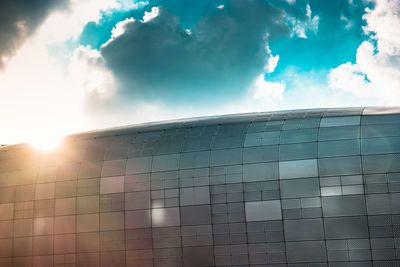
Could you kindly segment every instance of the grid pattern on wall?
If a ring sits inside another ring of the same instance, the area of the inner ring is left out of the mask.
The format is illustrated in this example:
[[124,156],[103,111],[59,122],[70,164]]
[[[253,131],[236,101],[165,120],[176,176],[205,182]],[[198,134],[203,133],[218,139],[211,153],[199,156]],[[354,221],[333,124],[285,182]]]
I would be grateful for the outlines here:
[[319,266],[400,266],[400,108],[350,108],[247,114],[142,126],[72,136],[66,139],[64,146],[54,152],[40,153],[25,145],[10,146],[0,150],[0,266],[155,266]]

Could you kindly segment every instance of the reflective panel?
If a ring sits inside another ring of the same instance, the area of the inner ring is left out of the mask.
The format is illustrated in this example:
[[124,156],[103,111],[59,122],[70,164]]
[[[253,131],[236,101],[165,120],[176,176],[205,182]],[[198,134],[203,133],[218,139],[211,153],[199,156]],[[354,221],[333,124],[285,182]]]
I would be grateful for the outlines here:
[[280,179],[302,178],[305,177],[314,177],[318,176],[317,161],[316,159],[310,159],[312,160],[307,160],[287,161],[283,161],[279,162],[279,173]]
[[281,211],[281,202],[278,200],[273,200],[271,201],[248,202],[245,203],[246,213],[246,220],[249,221],[260,221],[275,220],[279,220],[282,218]]
[[0,147],[0,266],[210,266],[339,267],[362,266],[399,266],[400,192],[400,108],[373,108],[349,108],[270,112],[221,116],[161,123],[154,123],[76,135],[70,138],[63,149],[50,154],[43,154],[24,145]]

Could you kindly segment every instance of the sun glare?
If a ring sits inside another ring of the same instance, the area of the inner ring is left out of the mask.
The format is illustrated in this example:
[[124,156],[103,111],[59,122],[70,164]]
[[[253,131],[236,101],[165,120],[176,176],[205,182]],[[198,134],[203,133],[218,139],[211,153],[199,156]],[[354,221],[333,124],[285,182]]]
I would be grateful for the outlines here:
[[35,148],[42,151],[48,151],[53,150],[59,147],[61,144],[63,140],[63,138],[64,137],[55,135],[53,136],[41,135],[43,136],[38,136],[32,139],[29,143]]

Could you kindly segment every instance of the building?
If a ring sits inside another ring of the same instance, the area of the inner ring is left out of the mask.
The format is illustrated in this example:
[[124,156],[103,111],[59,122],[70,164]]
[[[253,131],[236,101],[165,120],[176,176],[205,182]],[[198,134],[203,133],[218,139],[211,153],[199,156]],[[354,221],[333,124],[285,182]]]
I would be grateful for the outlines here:
[[81,134],[68,137],[59,149],[45,153],[37,151],[26,145],[8,146],[0,149],[0,266],[225,266],[333,266],[400,266],[400,108],[349,108],[345,109],[324,109],[233,115],[148,124]]

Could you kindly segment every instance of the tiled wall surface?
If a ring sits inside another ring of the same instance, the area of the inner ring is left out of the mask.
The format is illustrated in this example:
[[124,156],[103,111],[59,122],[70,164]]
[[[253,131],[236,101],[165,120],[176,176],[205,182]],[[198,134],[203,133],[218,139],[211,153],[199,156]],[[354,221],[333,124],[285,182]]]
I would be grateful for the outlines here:
[[252,114],[128,128],[67,138],[63,146],[55,151],[44,153],[23,145],[5,147],[0,150],[0,266],[69,266],[277,266],[315,267],[380,266],[400,266],[400,108],[349,108]]

